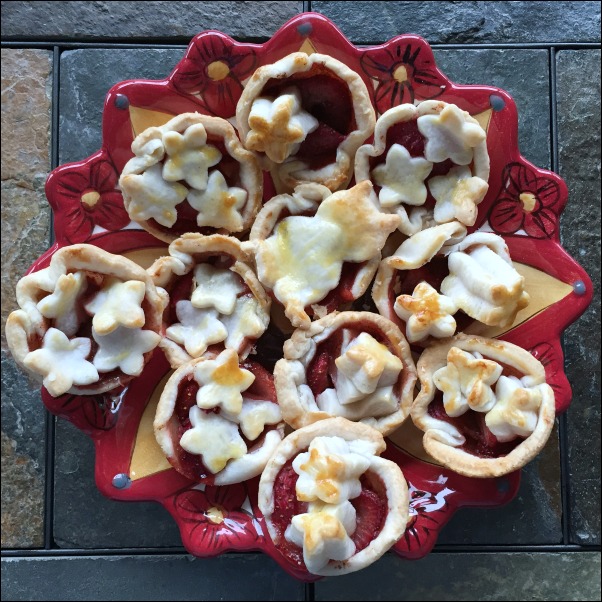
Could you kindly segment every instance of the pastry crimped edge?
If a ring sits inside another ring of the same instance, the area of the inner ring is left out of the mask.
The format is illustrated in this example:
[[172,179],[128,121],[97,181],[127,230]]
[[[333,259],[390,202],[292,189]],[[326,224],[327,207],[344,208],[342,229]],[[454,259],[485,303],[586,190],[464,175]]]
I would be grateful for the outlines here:
[[[205,235],[197,233],[186,233],[172,242],[168,247],[169,255],[158,258],[147,270],[154,283],[165,289],[169,289],[170,285],[179,277],[189,273],[200,263],[195,260],[194,255],[228,255],[234,259],[234,263],[228,269],[240,276],[260,306],[261,311],[258,315],[267,330],[270,318],[271,299],[261,284],[252,268],[253,258],[244,250],[239,240],[233,237],[221,234]],[[163,331],[161,341],[159,345],[164,352],[172,368],[176,368],[193,359],[182,346],[168,338]],[[254,340],[246,337],[241,347],[235,350],[241,359],[245,359],[253,349]]]
[[[468,477],[487,478],[503,476],[521,468],[533,459],[545,445],[553,429],[555,418],[555,397],[552,389],[545,381],[545,370],[542,364],[526,350],[509,342],[460,333],[433,345],[423,352],[417,363],[418,376],[420,380],[421,390],[411,407],[411,416],[414,424],[424,432],[423,445],[426,452],[436,460],[453,471]],[[485,359],[490,359],[505,364],[529,377],[528,386],[541,386],[542,400],[538,414],[538,420],[534,432],[517,445],[508,455],[497,458],[480,458],[442,441],[446,434],[438,429],[429,426],[427,422],[434,421],[444,425],[448,424],[428,416],[428,407],[434,398],[437,391],[433,381],[433,372],[447,364],[447,353],[453,346],[465,351],[481,353]]]
[[[242,213],[243,221],[243,226],[240,232],[248,231],[261,205],[263,192],[263,174],[256,155],[243,147],[233,126],[226,120],[219,117],[209,116],[198,113],[184,113],[174,117],[162,126],[154,126],[146,129],[137,136],[132,143],[132,151],[136,155],[126,165],[120,177],[120,186],[123,196],[126,212],[130,204],[130,198],[121,186],[123,179],[131,175],[137,175],[159,162],[151,156],[142,154],[143,147],[166,132],[171,131],[182,133],[192,125],[203,124],[208,136],[213,136],[222,140],[229,155],[239,163],[240,167],[239,176],[243,187],[247,192],[248,196]],[[179,234],[172,234],[152,224],[150,220],[133,220],[147,231],[160,240],[169,243],[178,238]],[[225,232],[225,229],[213,228],[217,232]],[[214,168],[219,170],[219,164]]]
[[295,52],[273,63],[258,68],[247,83],[237,105],[236,120],[243,144],[250,130],[248,121],[254,100],[260,96],[265,85],[271,79],[285,79],[297,73],[306,72],[316,66],[320,67],[318,73],[329,71],[348,85],[351,96],[356,126],[337,147],[336,162],[315,170],[307,168],[304,162],[300,160],[285,161],[282,165],[274,163],[265,158],[266,167],[272,171],[275,184],[280,191],[292,191],[299,183],[314,182],[327,186],[333,192],[346,186],[353,175],[354,158],[357,150],[374,131],[376,117],[367,87],[359,75],[343,63],[327,55],[316,53],[309,55],[302,52]]
[[[229,461],[223,469],[214,475],[213,484],[220,486],[243,482],[260,474],[283,437],[284,433],[284,423],[269,427],[260,437],[261,443],[258,447],[253,441],[249,446],[250,451],[240,458]],[[174,443],[169,431],[170,420],[178,420],[174,415],[179,389],[180,382],[193,373],[195,366],[202,361],[215,359],[216,354],[208,353],[202,357],[194,359],[180,366],[169,378],[161,394],[157,407],[153,424],[154,433],[157,442],[168,459],[175,455]]]
[[274,369],[275,384],[279,402],[284,420],[295,429],[301,428],[333,416],[323,411],[307,411],[300,400],[297,387],[302,383],[299,379],[301,368],[305,379],[308,363],[307,356],[314,352],[319,343],[327,338],[340,328],[349,327],[369,321],[377,327],[387,338],[392,345],[403,366],[397,382],[402,382],[398,409],[392,413],[384,416],[363,418],[357,422],[370,426],[386,436],[398,428],[409,415],[414,397],[414,389],[417,379],[416,369],[409,345],[399,328],[391,321],[377,314],[370,312],[345,311],[332,313],[312,323],[309,329],[297,329],[284,344],[284,357],[277,362]]
[[399,465],[378,456],[386,447],[383,435],[372,427],[365,424],[352,422],[343,418],[337,417],[319,421],[295,431],[283,439],[276,449],[265,468],[261,476],[258,493],[258,507],[264,516],[268,530],[275,544],[278,534],[270,520],[274,510],[273,488],[276,477],[287,461],[306,450],[315,437],[338,436],[349,442],[360,439],[374,443],[377,448],[368,470],[374,472],[381,480],[385,486],[387,498],[387,516],[381,532],[367,547],[344,561],[330,561],[326,567],[314,574],[325,576],[334,576],[354,572],[368,566],[377,560],[400,539],[406,528],[409,515],[409,496],[407,484]]
[[[144,300],[148,302],[149,309],[145,313],[144,330],[151,330],[161,335],[162,327],[162,314],[168,302],[167,293],[161,287],[156,287],[146,270],[124,256],[116,255],[90,244],[78,244],[60,248],[52,256],[48,267],[29,274],[20,279],[16,288],[16,298],[20,308],[9,315],[6,324],[6,335],[9,348],[18,365],[41,383],[44,377],[29,369],[24,363],[25,356],[32,350],[27,339],[33,335],[42,338],[48,329],[50,320],[42,315],[37,306],[40,299],[54,291],[59,277],[71,271],[83,270],[122,280],[136,280],[145,283],[145,293]],[[134,376],[125,374],[103,381],[102,374],[99,383],[85,386],[72,386],[66,393],[81,395],[94,395],[112,390],[132,380]],[[153,351],[150,351],[145,359],[145,364]]]
[[[297,186],[294,193],[277,195],[265,204],[258,214],[250,234],[250,240],[243,243],[243,248],[250,253],[256,253],[259,242],[266,239],[272,235],[283,211],[288,210],[294,215],[291,210],[291,203],[297,203],[301,209],[300,213],[307,210],[317,211],[320,203],[333,194],[327,187],[316,183],[306,183]],[[382,255],[380,251],[358,269],[351,290],[354,299],[361,297],[369,287],[381,261]],[[308,328],[312,322],[305,310],[299,311],[290,303],[286,304],[277,299],[275,300],[284,307],[285,315],[294,327]],[[326,308],[319,301],[311,305],[315,316],[325,317]],[[370,186],[370,195],[372,189],[371,184],[366,181],[355,185],[354,189],[361,185]],[[362,190],[358,190],[357,195],[362,194]],[[301,203],[306,203],[304,207]]]

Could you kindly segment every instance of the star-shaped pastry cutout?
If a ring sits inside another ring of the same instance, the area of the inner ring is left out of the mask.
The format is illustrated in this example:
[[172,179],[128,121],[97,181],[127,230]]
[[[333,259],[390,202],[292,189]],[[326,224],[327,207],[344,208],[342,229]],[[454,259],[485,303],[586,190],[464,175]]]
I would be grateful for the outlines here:
[[158,223],[166,227],[171,227],[177,220],[176,206],[184,201],[188,195],[189,189],[184,185],[178,182],[167,182],[162,175],[162,168],[161,164],[155,164],[141,174],[130,174],[122,176],[120,183],[129,200],[126,207],[132,220],[141,221],[153,219]]
[[437,115],[424,115],[417,118],[418,130],[426,137],[427,141],[425,147],[425,158],[429,161],[436,163],[450,159],[458,165],[468,165],[473,160],[473,153],[472,149],[484,141],[486,137],[486,133],[479,124],[467,120],[468,114],[455,105],[449,104]]
[[456,323],[452,315],[456,313],[458,309],[452,298],[439,294],[432,286],[425,282],[421,282],[415,288],[412,295],[400,295],[395,302],[394,311],[400,318],[406,322],[406,332],[408,341],[412,343],[423,340],[429,336],[440,338],[452,336],[456,328]]
[[423,158],[417,157],[412,157],[407,149],[399,144],[393,144],[387,154],[385,164],[378,165],[372,172],[375,183],[380,186],[379,199],[381,206],[387,208],[396,206],[402,203],[409,205],[423,205],[427,197],[427,190],[424,181],[431,171],[433,164]]
[[214,170],[209,177],[208,185],[204,191],[191,190],[187,197],[189,204],[198,211],[196,223],[200,226],[208,226],[218,228],[224,228],[231,232],[241,231],[243,227],[243,219],[240,211],[243,207],[247,198],[247,191],[238,187],[229,187],[221,171]]
[[113,332],[120,325],[130,328],[141,328],[145,322],[145,315],[141,305],[145,295],[146,287],[144,282],[135,280],[123,282],[116,279],[109,279],[98,293],[85,305],[85,309],[93,316],[92,324],[94,332],[103,336]]
[[194,307],[190,301],[182,300],[176,303],[176,316],[180,322],[169,326],[166,330],[166,337],[183,346],[189,355],[195,358],[200,357],[210,345],[224,341],[227,336],[227,330],[219,319],[217,310],[211,309],[199,309]]
[[44,317],[55,320],[55,326],[68,336],[72,336],[77,332],[79,325],[78,311],[76,305],[77,300],[80,295],[86,288],[87,281],[84,272],[73,272],[75,273],[63,274],[57,279],[55,290],[51,294],[45,297],[37,304],[37,308]]
[[294,153],[307,135],[318,127],[318,120],[301,108],[301,95],[297,89],[291,88],[286,91],[275,99],[260,97],[254,101],[248,119],[250,130],[246,137],[245,145],[248,149],[265,153],[274,163],[281,163]]
[[183,180],[190,186],[198,190],[204,190],[207,185],[209,168],[218,164],[223,156],[216,146],[207,143],[207,136],[203,124],[195,124],[187,128],[183,135],[174,131],[170,131],[163,134],[163,142],[167,156],[162,173],[164,179],[169,182],[175,182]]
[[542,391],[538,388],[525,388],[520,380],[515,377],[500,376],[496,386],[496,393],[497,401],[495,405],[485,416],[486,425],[500,442],[510,441],[517,437],[528,437],[534,431],[538,421],[538,412],[542,402]]
[[202,456],[203,464],[214,474],[222,470],[230,460],[240,458],[246,454],[247,447],[239,432],[238,425],[215,413],[207,413],[195,406],[192,406],[189,413],[192,428],[186,431],[180,439],[180,446],[189,453]]
[[196,287],[192,293],[191,298],[192,305],[197,308],[215,308],[220,314],[231,315],[235,308],[237,297],[244,290],[239,276],[235,273],[228,269],[222,268],[217,268],[209,264],[198,264],[195,269],[195,275]]
[[433,381],[436,387],[443,392],[443,402],[445,410],[450,417],[456,417],[462,415],[469,409],[481,412],[489,412],[496,402],[496,396],[491,387],[498,379],[502,372],[502,367],[497,362],[477,357],[456,347],[452,347],[449,351],[447,357],[447,365],[434,372]]
[[[343,354],[334,360],[338,371],[336,387],[340,402],[344,404],[356,401],[374,392],[377,387],[390,386],[396,382],[403,365],[400,359],[368,333],[364,332],[358,335],[349,345]],[[341,373],[346,378],[341,380]]]
[[228,332],[228,336],[225,343],[226,348],[240,350],[246,338],[257,339],[264,333],[267,327],[267,319],[262,320],[260,316],[263,312],[257,300],[251,296],[237,297],[235,309],[232,314],[221,316],[221,320]]
[[100,376],[92,363],[86,360],[91,350],[91,339],[80,337],[69,340],[65,334],[56,328],[49,328],[43,338],[42,347],[27,354],[23,361],[24,365],[31,370],[43,376],[43,384],[54,397],[64,394],[73,386],[88,385],[98,381]]
[[282,416],[279,405],[274,402],[249,399],[245,399],[242,405],[241,411],[237,414],[230,414],[222,409],[221,414],[230,420],[239,424],[241,431],[248,440],[253,441],[259,437],[263,432],[266,424],[271,425],[276,424],[282,420]]
[[249,388],[256,378],[250,371],[240,368],[238,356],[234,350],[225,350],[214,360],[208,360],[200,362],[194,367],[194,377],[200,386],[196,399],[198,407],[202,409],[211,409],[220,407],[230,414],[239,414],[242,409],[243,401],[242,392]]
[[473,226],[477,217],[477,206],[484,198],[489,186],[487,182],[478,177],[473,177],[469,168],[462,166],[455,166],[446,175],[433,177],[429,182],[429,188],[436,201],[434,212],[435,221],[439,223],[449,222],[455,219],[467,226]]
[[120,327],[105,336],[100,336],[93,331],[92,335],[99,347],[93,359],[93,363],[99,373],[105,373],[117,369],[128,375],[136,376],[140,375],[144,366],[144,354],[153,350],[162,338],[159,334],[149,330],[136,329]]
[[371,461],[366,457],[350,451],[348,443],[340,437],[316,437],[310,445],[308,451],[298,455],[293,462],[293,468],[299,476],[296,486],[297,500],[310,502],[320,500],[329,504],[338,504],[342,502],[359,496],[361,492],[360,476],[367,470]]

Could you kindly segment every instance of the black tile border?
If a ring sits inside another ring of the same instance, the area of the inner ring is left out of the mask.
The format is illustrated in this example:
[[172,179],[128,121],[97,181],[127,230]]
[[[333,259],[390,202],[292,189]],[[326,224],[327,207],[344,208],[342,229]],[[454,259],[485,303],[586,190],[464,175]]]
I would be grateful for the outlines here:
[[[2,549],[1,558],[34,558],[108,556],[130,555],[134,556],[179,555],[188,553],[183,547],[92,549],[59,549],[54,540],[53,528],[54,510],[54,476],[55,432],[56,418],[47,411],[45,428],[46,438],[44,535],[44,549]],[[52,51],[52,69],[51,146],[51,169],[56,169],[59,160],[60,70],[60,58],[63,51],[78,49],[187,49],[190,38],[171,38],[154,40],[152,44],[117,39],[112,42],[55,40],[51,41],[14,41],[7,38],[1,41],[1,48],[28,49],[44,49]],[[554,545],[436,545],[431,554],[462,553],[555,552],[571,553],[588,552],[601,552],[600,544],[570,544],[570,470],[568,452],[568,428],[566,414],[559,416],[559,442],[561,478],[562,528],[563,544]],[[601,43],[549,43],[462,44],[430,44],[434,49],[449,50],[492,50],[513,50],[544,49],[548,51],[549,71],[551,170],[557,173],[559,162],[557,104],[556,56],[559,50],[598,50],[602,48]],[[305,601],[315,601],[315,584],[305,584]],[[239,42],[265,42],[268,38],[236,38]],[[311,2],[307,1],[302,3],[304,12],[311,11]],[[382,44],[382,40],[361,44],[365,46]],[[54,237],[51,230],[49,244],[53,245]]]

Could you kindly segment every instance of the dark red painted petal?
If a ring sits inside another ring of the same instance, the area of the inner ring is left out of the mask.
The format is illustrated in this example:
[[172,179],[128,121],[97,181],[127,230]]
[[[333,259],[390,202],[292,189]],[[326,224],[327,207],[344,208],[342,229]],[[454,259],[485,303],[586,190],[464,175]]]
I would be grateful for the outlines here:
[[123,201],[120,193],[107,193],[102,195],[100,200],[92,213],[94,219],[97,225],[107,230],[114,231],[119,230],[129,224],[131,220],[127,212],[123,206]]
[[523,225],[524,218],[525,214],[520,203],[512,199],[504,199],[496,202],[491,211],[489,221],[492,228],[495,232],[506,234],[513,233],[520,229]]
[[79,204],[81,195],[85,189],[90,188],[89,174],[84,175],[80,172],[76,171],[71,171],[69,172],[63,172],[60,177],[56,186],[56,189],[59,195],[72,199],[77,199],[77,203]]
[[552,237],[556,230],[558,221],[557,215],[552,210],[544,208],[539,211],[525,214],[524,228],[528,235],[534,238],[542,239]]
[[[66,240],[71,244],[75,244],[85,242],[91,235],[94,226],[92,218],[87,213],[80,204],[79,207],[76,207],[66,214],[64,220],[59,220],[63,228],[63,233]],[[57,230],[57,237],[60,238],[60,232]]]
[[240,509],[246,498],[246,492],[245,487],[241,484],[234,484],[236,485],[223,486],[219,487],[215,486],[206,486],[205,493],[208,505],[220,506],[229,511],[232,511]]
[[361,56],[360,63],[363,70],[369,77],[378,81],[388,80],[392,79],[391,66],[394,61],[393,55],[388,51],[384,49],[380,49],[375,51],[367,51]]
[[108,192],[115,190],[117,183],[117,172],[111,163],[105,160],[101,160],[92,165],[90,171],[90,187],[100,193]]

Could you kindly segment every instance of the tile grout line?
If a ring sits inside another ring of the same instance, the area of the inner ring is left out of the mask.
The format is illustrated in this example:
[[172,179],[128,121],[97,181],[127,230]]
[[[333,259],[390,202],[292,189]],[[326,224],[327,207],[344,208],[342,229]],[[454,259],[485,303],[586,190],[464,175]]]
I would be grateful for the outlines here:
[[[570,497],[570,480],[569,449],[567,416],[566,411],[558,418],[560,458],[561,484],[562,526],[563,543],[570,546],[570,522],[571,518]],[[551,149],[551,170],[559,175],[559,154],[558,131],[557,98],[557,84],[556,61],[557,49],[553,46],[549,51],[550,77],[550,103]],[[561,346],[564,354],[564,333],[561,338]]]
[[[44,550],[52,550],[55,546],[53,532],[54,510],[54,476],[55,432],[56,418],[46,409],[45,431],[46,433],[45,482],[44,505]],[[60,50],[58,46],[53,46],[52,67],[51,122],[51,170],[55,169],[59,162],[59,148],[58,143],[60,75]],[[49,248],[54,244],[54,230],[51,225],[49,236]],[[52,208],[50,208],[52,225],[54,223]]]

